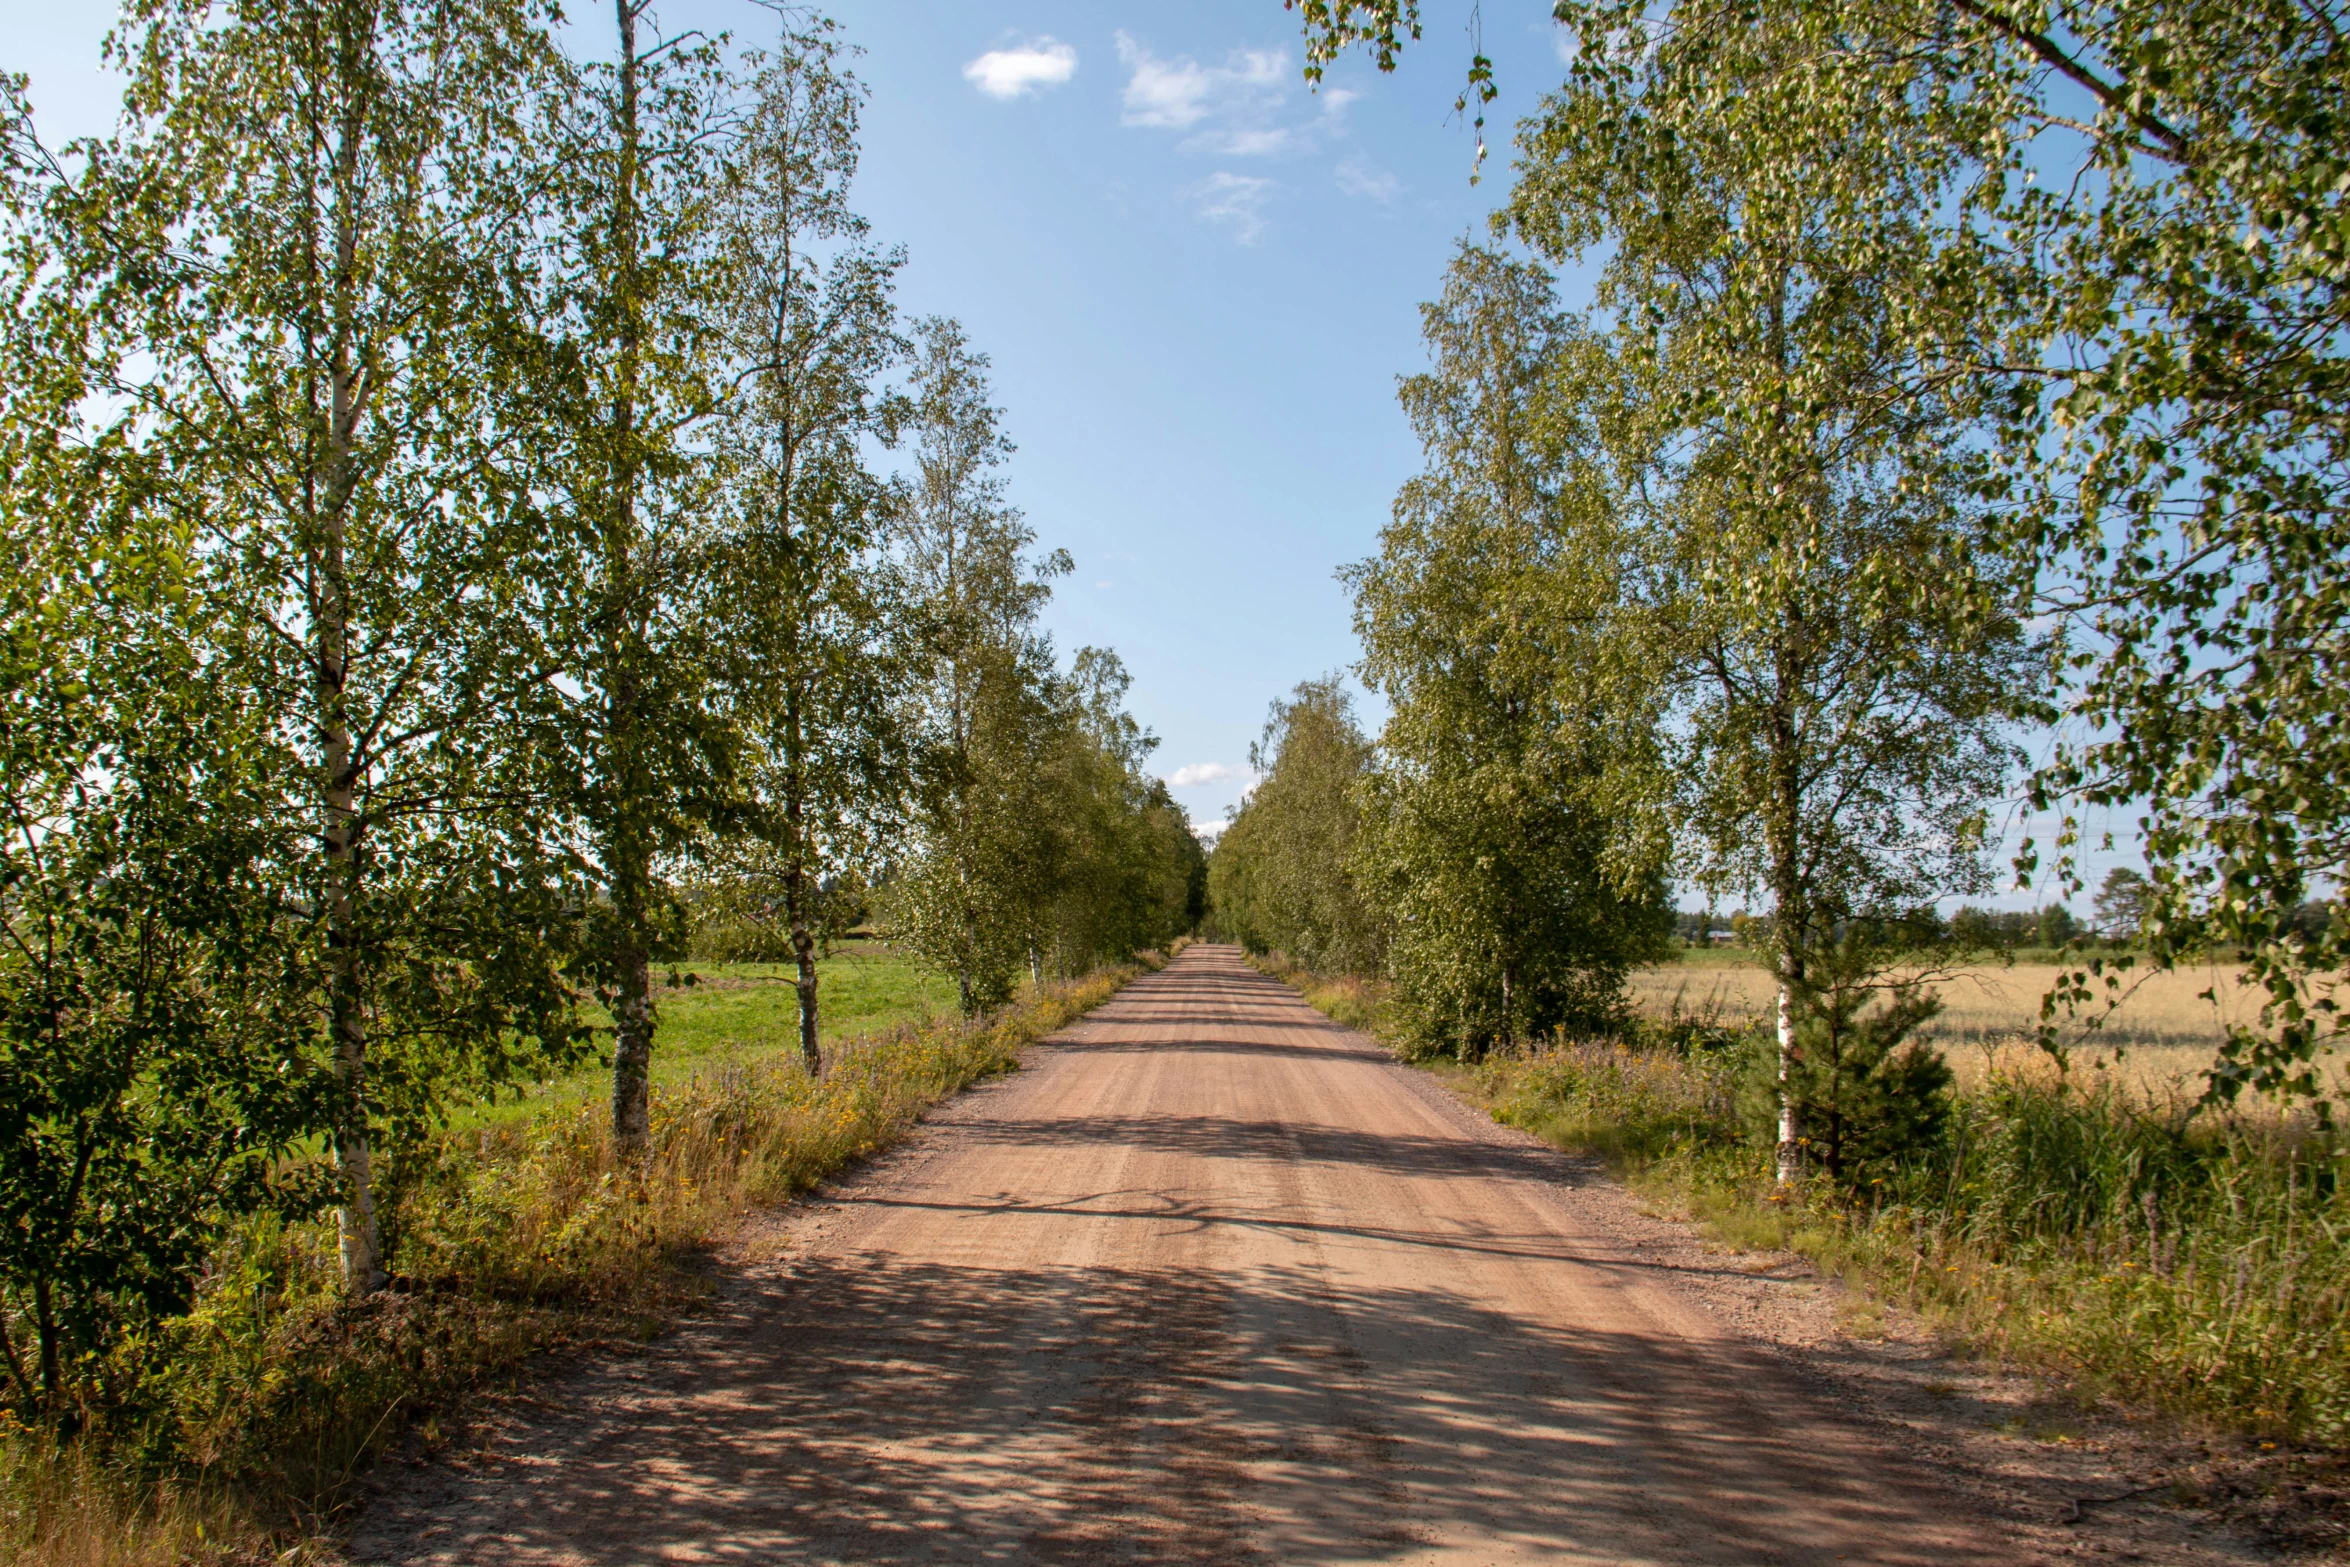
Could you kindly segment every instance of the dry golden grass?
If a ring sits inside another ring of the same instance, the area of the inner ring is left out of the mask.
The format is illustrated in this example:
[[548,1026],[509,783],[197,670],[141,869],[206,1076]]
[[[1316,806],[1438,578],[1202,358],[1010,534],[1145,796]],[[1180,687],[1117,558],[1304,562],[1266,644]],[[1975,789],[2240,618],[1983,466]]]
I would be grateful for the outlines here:
[[[2085,1009],[2065,1024],[2062,1036],[2072,1049],[2076,1070],[2115,1073],[2123,1083],[2145,1093],[2195,1092],[2229,1024],[2256,1022],[2260,998],[2240,983],[2241,966],[2229,964],[2160,973],[2132,972],[2119,975],[2118,1006]],[[2044,998],[2065,969],[2051,963],[1972,966],[1935,985],[1945,1011],[1922,1032],[1944,1050],[1963,1087],[1981,1083],[1996,1068],[2034,1072],[2054,1069],[2033,1042]],[[1750,961],[1661,966],[1636,972],[1628,984],[1633,1003],[1643,1014],[1662,1017],[1674,1011],[1731,1022],[1766,1017],[1774,1006],[1775,984],[1767,968]],[[2093,1012],[2104,1016],[2099,1027],[2084,1026]]]

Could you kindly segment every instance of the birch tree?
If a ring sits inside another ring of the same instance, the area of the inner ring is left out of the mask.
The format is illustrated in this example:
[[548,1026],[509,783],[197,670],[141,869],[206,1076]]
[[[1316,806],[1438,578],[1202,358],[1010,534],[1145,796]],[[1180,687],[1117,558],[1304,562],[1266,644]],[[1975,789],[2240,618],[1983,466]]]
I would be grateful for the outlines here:
[[1146,765],[1158,742],[1124,707],[1133,679],[1114,651],[1090,647],[1080,649],[1061,688],[1062,714],[1036,770],[1042,814],[1055,830],[1057,873],[1032,966],[1040,979],[1047,956],[1063,976],[1166,942],[1192,925],[1190,883],[1204,856],[1180,807]]
[[919,323],[909,416],[914,471],[898,503],[897,547],[908,607],[916,619],[921,673],[910,716],[919,749],[920,851],[901,871],[894,922],[917,952],[954,976],[966,1015],[1003,1000],[1036,947],[1038,910],[1056,877],[1058,855],[1050,821],[1039,812],[1035,767],[1056,720],[1049,689],[1054,673],[1051,649],[1035,625],[1053,577],[1071,569],[1065,552],[1032,559],[1033,531],[1005,499],[1003,467],[1013,449],[987,389],[987,357],[972,349],[957,322],[935,317]]
[[1300,683],[1288,697],[1273,701],[1263,733],[1250,749],[1250,764],[1261,780],[1231,816],[1209,861],[1209,896],[1224,931],[1256,950],[1280,949],[1308,967],[1375,974],[1384,966],[1389,931],[1383,913],[1357,880],[1356,866],[1364,827],[1363,785],[1374,763],[1373,747],[1358,725],[1339,675]]
[[549,677],[538,728],[551,790],[600,884],[587,918],[588,974],[614,1022],[612,1108],[615,1142],[625,1153],[641,1149],[649,1130],[649,1079],[657,1020],[652,991],[653,962],[683,956],[683,912],[658,867],[687,846],[726,786],[732,751],[728,727],[711,702],[708,618],[716,471],[706,429],[722,398],[721,173],[740,120],[719,46],[695,34],[655,35],[648,0],[612,0],[612,57],[570,66],[544,104],[545,259],[532,281],[539,313],[540,491],[552,498],[548,524],[558,541],[537,584],[539,626]]
[[117,51],[129,78],[127,140],[93,155],[78,264],[103,281],[127,372],[112,385],[163,504],[237,615],[210,628],[217,654],[245,677],[304,788],[287,806],[275,860],[300,893],[283,906],[287,1027],[311,995],[331,1052],[344,1274],[353,1291],[383,1282],[371,1171],[378,1123],[422,1124],[457,1081],[494,1082],[527,1067],[532,1046],[562,1057],[576,1038],[551,943],[532,949],[521,903],[482,915],[483,882],[525,886],[554,874],[483,805],[474,724],[512,683],[513,571],[532,529],[509,501],[515,414],[499,261],[528,243],[512,154],[531,91],[545,79],[544,17],[525,3],[388,5],[378,0],[253,0],[214,11],[156,2],[128,7]]
[[1368,823],[1354,868],[1395,917],[1391,962],[1400,1002],[1426,1047],[1469,1052],[1563,1027],[1596,1028],[1613,1023],[1627,969],[1660,954],[1667,933],[1662,881],[1668,836],[1654,801],[1658,685],[1637,644],[1617,637],[1627,555],[1589,406],[1562,402],[1555,390],[1595,350],[1588,331],[1561,310],[1542,268],[1464,244],[1423,318],[1431,368],[1402,382],[1401,400],[1425,451],[1425,470],[1402,489],[1376,558],[1349,569],[1366,682],[1386,695],[1389,711],[1367,793]]
[[1565,395],[1590,406],[1612,434],[1636,560],[1639,634],[1674,680],[1671,764],[1679,775],[1686,871],[1702,887],[1756,886],[1770,898],[1769,942],[1779,981],[1779,1170],[1784,1181],[1800,1172],[1804,1137],[1795,1094],[1808,957],[1846,921],[1986,885],[1987,814],[2021,760],[2005,725],[2034,713],[2035,662],[2018,618],[2028,584],[1989,547],[1990,518],[1973,498],[1982,426],[1964,383],[1922,360],[1888,299],[1919,294],[1937,255],[1932,215],[1951,165],[1948,150],[1907,137],[1900,62],[1820,61],[1795,35],[1761,23],[1737,35],[1757,115],[1793,114],[1822,95],[1897,106],[1879,117],[1859,111],[1796,172],[1766,160],[1737,124],[1707,120],[1679,79],[1680,56],[1637,33],[1584,40],[1576,76],[1528,129],[1510,221],[1547,254],[1563,259],[1608,244],[1598,303],[1614,317],[1613,352]]
[[723,229],[728,355],[742,367],[721,439],[728,505],[719,629],[728,703],[748,742],[740,776],[752,817],[736,868],[776,896],[796,965],[801,1051],[811,1072],[820,1067],[817,950],[834,910],[826,889],[870,864],[908,786],[899,717],[903,660],[880,550],[886,513],[881,484],[867,466],[865,444],[888,437],[891,411],[878,380],[905,345],[897,334],[890,287],[901,255],[871,247],[866,222],[849,208],[861,91],[828,24],[788,33],[754,84],[754,107],[733,152]]

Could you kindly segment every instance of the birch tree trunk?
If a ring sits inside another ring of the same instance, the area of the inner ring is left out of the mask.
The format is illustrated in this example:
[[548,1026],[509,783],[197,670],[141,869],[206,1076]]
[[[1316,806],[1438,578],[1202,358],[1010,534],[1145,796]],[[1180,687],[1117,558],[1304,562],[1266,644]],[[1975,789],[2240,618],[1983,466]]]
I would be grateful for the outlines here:
[[801,1048],[804,1063],[811,1076],[819,1072],[822,1064],[819,1042],[819,995],[814,933],[816,913],[813,905],[821,890],[814,883],[806,809],[807,788],[800,716],[796,708],[786,715],[787,764],[785,773],[787,860],[785,886],[790,938],[795,960]]
[[814,936],[808,906],[810,889],[805,871],[795,865],[786,880],[791,943],[797,968],[795,987],[798,1002],[801,1050],[805,1066],[812,1076],[821,1070],[822,1060],[819,1042],[819,998]]
[[1777,977],[1776,1018],[1778,1120],[1775,1173],[1780,1186],[1792,1185],[1802,1174],[1802,1127],[1791,1081],[1800,1058],[1797,989],[1804,976],[1804,945],[1810,913],[1801,858],[1803,790],[1797,726],[1790,699],[1801,676],[1787,645],[1794,634],[1783,625],[1777,659],[1777,700],[1767,739],[1771,754],[1772,784],[1768,837],[1774,898],[1773,927]]
[[[359,784],[366,765],[354,744],[348,701],[353,622],[347,536],[364,387],[353,359],[354,303],[348,295],[356,273],[358,148],[365,133],[358,93],[347,97],[332,174],[333,277],[325,282],[332,337],[327,376],[326,462],[311,493],[318,503],[312,631],[320,763],[324,874],[323,903],[329,952],[329,1020],[338,1101],[335,1153],[345,1192],[338,1214],[339,1249],[345,1288],[355,1294],[371,1294],[385,1284],[372,1182],[372,1154],[367,1093],[367,1028],[361,900]],[[347,83],[361,75],[347,28],[340,39],[342,75]]]
[[642,344],[639,264],[640,76],[636,31],[640,0],[615,0],[619,45],[619,154],[614,197],[615,273],[613,282],[620,304],[616,326],[616,382],[611,411],[605,610],[606,776],[608,827],[603,848],[613,903],[612,973],[615,1037],[612,1109],[615,1144],[624,1155],[640,1155],[649,1135],[649,1073],[656,1019],[650,995],[650,957],[645,925],[650,879],[650,847],[640,829],[644,780],[636,628],[640,614],[635,557],[640,466],[636,449],[637,398]]

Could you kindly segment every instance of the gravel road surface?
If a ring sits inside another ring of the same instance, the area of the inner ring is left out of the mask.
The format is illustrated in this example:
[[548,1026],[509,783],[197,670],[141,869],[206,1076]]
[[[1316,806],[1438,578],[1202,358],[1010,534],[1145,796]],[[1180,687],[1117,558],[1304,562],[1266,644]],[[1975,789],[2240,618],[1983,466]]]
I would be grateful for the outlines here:
[[469,1462],[435,1463],[399,1481],[363,1515],[350,1546],[360,1561],[428,1563],[1802,1563],[1973,1564],[2043,1557],[1819,1377],[1705,1304],[1705,1255],[1644,1247],[1608,1218],[1624,1195],[1580,1166],[1480,1118],[1216,946],[1194,946],[1036,1054],[1027,1070],[957,1101],[911,1143],[810,1207],[784,1210],[766,1255],[729,1269],[714,1313],[637,1356],[590,1366],[556,1383]]

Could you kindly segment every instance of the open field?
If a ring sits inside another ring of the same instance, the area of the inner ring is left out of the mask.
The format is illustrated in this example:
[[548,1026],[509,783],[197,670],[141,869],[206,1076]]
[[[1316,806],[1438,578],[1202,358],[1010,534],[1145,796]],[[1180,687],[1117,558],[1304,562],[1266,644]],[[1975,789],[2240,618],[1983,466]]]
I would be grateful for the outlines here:
[[[2238,964],[2156,974],[2123,974],[2121,1004],[2094,1030],[2086,1029],[2086,1012],[2064,1032],[2081,1066],[2119,1071],[2125,1081],[2158,1094],[2174,1086],[2191,1087],[2221,1042],[2226,1024],[2256,1020],[2259,999],[2240,985]],[[2045,961],[2010,965],[1975,965],[1937,986],[1945,1011],[1921,1032],[1943,1049],[1964,1086],[1982,1080],[1994,1064],[2020,1065],[2043,1059],[2031,1041],[2040,1019],[2041,1000],[2065,969]],[[1698,952],[1684,962],[1637,971],[1628,984],[1634,1004],[1644,1014],[1661,1017],[1673,1011],[1731,1022],[1770,1015],[1776,988],[1769,970],[1749,954]]]
[[[660,1024],[651,1076],[656,1087],[675,1087],[704,1074],[739,1069],[799,1048],[795,969],[791,964],[697,962],[680,968],[696,977],[694,985],[655,992]],[[827,1044],[941,1016],[955,1011],[954,980],[920,966],[881,941],[846,943],[819,962],[821,1039]],[[527,1111],[601,1100],[611,1091],[608,1065],[597,1064],[527,1092],[522,1099],[477,1112],[466,1124],[505,1119]]]

